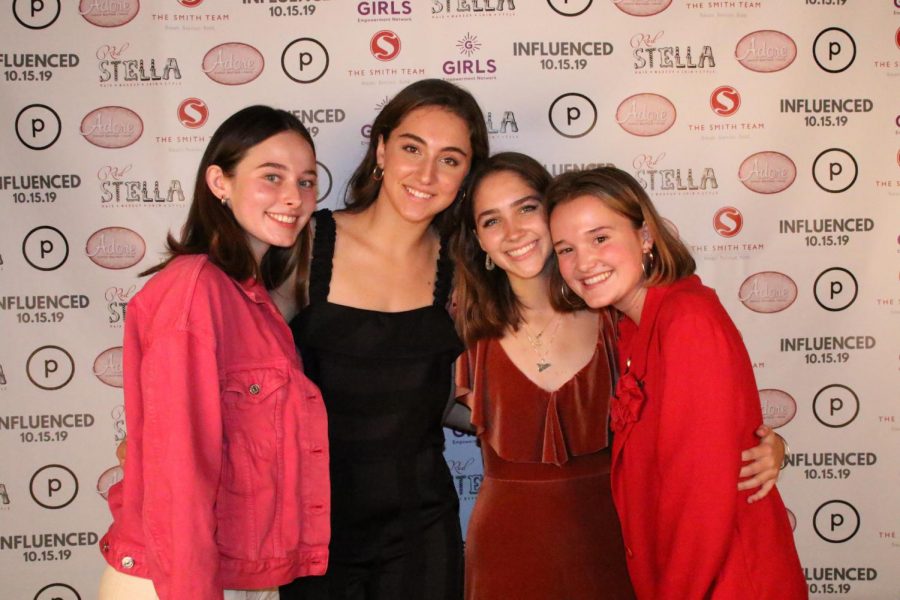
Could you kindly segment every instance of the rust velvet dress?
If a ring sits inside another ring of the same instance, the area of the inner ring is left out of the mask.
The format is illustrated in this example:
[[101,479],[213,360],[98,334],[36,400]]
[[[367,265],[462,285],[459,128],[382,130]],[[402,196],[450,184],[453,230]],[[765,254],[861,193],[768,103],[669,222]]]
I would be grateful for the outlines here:
[[458,362],[457,383],[462,402],[470,407],[483,454],[484,478],[469,522],[466,545],[465,594],[468,600],[567,600],[626,599],[634,597],[627,572],[623,543],[610,489],[608,435],[610,376],[608,355],[601,335],[591,361],[555,392],[548,392],[535,384],[513,364],[497,339],[480,340]]

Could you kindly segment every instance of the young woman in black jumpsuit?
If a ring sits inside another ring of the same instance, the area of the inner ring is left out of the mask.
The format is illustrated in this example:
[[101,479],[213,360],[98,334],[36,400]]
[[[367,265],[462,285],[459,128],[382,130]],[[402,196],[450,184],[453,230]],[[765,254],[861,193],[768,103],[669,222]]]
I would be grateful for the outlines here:
[[458,500],[443,455],[442,413],[449,395],[452,364],[463,348],[446,309],[453,273],[440,227],[471,167],[489,154],[483,115],[470,93],[441,80],[422,80],[407,87],[391,100],[374,121],[368,153],[350,181],[346,211],[316,213],[313,255],[309,278],[309,303],[291,323],[307,375],[320,386],[328,410],[332,492],[332,538],[327,575],[300,579],[280,590],[282,599],[399,600],[442,600],[462,597],[462,541],[458,517]]

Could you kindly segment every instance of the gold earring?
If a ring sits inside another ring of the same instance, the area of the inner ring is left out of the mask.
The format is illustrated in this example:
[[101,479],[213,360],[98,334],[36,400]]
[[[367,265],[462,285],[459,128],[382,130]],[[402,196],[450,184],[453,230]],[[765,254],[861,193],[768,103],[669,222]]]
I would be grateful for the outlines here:
[[376,164],[372,172],[371,176],[374,181],[381,181],[383,177],[384,171],[381,166]]

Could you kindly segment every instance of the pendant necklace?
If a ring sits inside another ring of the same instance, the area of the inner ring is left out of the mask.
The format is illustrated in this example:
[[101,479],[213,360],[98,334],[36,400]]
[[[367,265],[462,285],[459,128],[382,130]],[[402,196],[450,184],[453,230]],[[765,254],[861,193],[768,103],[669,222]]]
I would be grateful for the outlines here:
[[[540,332],[535,335],[531,335],[523,321],[522,325],[526,335],[527,340],[538,357],[537,367],[539,373],[553,366],[547,359],[547,355],[552,345],[559,327],[561,313],[557,313],[557,315],[549,322],[544,327]],[[555,325],[549,333],[549,338],[545,345],[542,337],[551,325]]]

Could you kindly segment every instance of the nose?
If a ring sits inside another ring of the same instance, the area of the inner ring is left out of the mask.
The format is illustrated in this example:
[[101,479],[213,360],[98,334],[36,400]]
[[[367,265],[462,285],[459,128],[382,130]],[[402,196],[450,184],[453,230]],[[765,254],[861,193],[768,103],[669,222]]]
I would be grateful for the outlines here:
[[597,262],[590,252],[580,251],[575,250],[575,265],[577,270],[584,273],[588,272],[593,269]]
[[292,184],[289,183],[284,186],[284,192],[282,198],[284,204],[289,207],[295,207],[300,205],[302,201],[301,191],[296,183]]
[[522,229],[517,219],[513,218],[511,219],[505,219],[503,222],[503,232],[505,237],[509,239],[514,239],[520,236],[522,232]]
[[419,171],[419,179],[422,184],[430,184],[434,179],[436,171],[436,166],[434,162],[429,160],[424,160],[420,166]]

